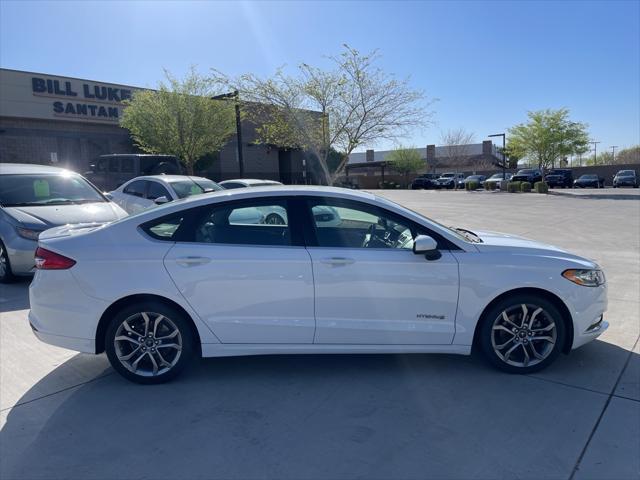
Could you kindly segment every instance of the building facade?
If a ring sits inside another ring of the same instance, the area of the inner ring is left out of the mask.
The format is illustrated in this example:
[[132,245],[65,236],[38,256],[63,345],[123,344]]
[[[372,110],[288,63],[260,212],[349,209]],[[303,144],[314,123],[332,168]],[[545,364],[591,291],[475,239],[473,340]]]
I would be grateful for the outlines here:
[[[71,169],[82,173],[86,171],[98,155],[114,153],[141,153],[134,144],[127,131],[119,126],[125,100],[129,99],[139,87],[0,68],[0,162],[48,164]],[[242,121],[241,129],[244,177],[277,180],[289,184],[314,183],[317,176],[305,151],[258,144],[254,125]],[[218,181],[238,177],[240,169],[237,140],[235,134],[220,152],[215,153],[198,173]]]

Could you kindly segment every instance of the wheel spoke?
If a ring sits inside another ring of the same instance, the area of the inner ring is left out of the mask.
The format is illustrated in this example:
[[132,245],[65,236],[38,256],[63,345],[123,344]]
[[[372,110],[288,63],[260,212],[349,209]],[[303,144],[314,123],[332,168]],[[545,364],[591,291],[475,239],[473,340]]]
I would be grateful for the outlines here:
[[530,342],[530,347],[536,359],[541,360],[543,360],[545,357],[538,352],[532,342]]
[[527,306],[524,304],[521,305],[523,313],[521,324],[521,328],[524,328],[526,325],[527,316],[528,312]]
[[515,336],[511,338],[504,343],[499,345],[495,345],[495,348],[499,350],[501,350],[515,340]]
[[517,342],[516,344],[507,351],[504,356],[504,361],[507,362],[511,354],[519,345]]
[[524,357],[523,366],[526,367],[529,365],[530,357],[526,347],[527,347],[526,344],[521,344],[523,349],[525,358]]
[[145,323],[145,327],[144,336],[147,336],[149,332],[149,324],[150,320],[146,312],[141,312],[141,316],[143,317]]
[[121,356],[117,356],[120,361],[127,361],[131,359],[134,355],[140,352],[140,348],[142,348],[139,346],[131,352],[129,354]]
[[528,327],[530,330],[538,314],[544,310],[540,307],[539,308],[535,310],[531,316],[528,325]]
[[158,314],[158,315],[154,321],[153,332],[153,336],[156,337],[157,330],[158,326],[164,318],[164,316],[160,314]]
[[134,372],[138,370],[137,369],[139,363],[148,353],[149,352],[145,352],[137,358],[131,365],[134,371]]
[[533,333],[534,332],[545,332],[553,330],[555,327],[555,323],[553,322],[551,323],[545,327],[536,329],[531,329]]
[[509,324],[513,326],[512,327],[518,328],[518,327],[515,323],[510,320],[505,310],[502,313],[502,318],[504,322]]
[[153,375],[157,375],[158,371],[158,365],[152,353],[149,353],[149,357],[151,360],[153,367]]
[[156,353],[160,360],[160,364],[161,366],[170,368],[172,365],[168,362],[165,360],[160,351],[156,349]]
[[494,325],[493,328],[494,332],[496,330],[501,330],[506,332],[513,336],[515,336],[511,329],[508,328],[503,325]]
[[115,341],[128,341],[138,346],[140,345],[140,342],[139,342],[135,339],[129,336],[123,336],[125,335],[121,336],[115,337]]
[[127,320],[125,320],[122,324],[122,325],[126,331],[134,335],[139,336],[140,336],[140,333],[132,329]]
[[171,344],[161,344],[156,346],[156,350],[160,349],[161,348],[173,348],[177,350],[181,350],[181,346],[177,344],[173,343]]

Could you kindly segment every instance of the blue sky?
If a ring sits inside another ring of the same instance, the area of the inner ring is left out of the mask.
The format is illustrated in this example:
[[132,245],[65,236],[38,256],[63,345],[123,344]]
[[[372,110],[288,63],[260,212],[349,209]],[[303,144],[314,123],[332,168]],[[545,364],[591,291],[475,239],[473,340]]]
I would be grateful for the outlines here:
[[0,0],[0,66],[147,87],[155,87],[165,68],[180,76],[193,63],[204,73],[212,67],[232,75],[247,72],[267,75],[283,64],[292,67],[301,62],[325,64],[327,55],[338,53],[344,42],[362,51],[380,49],[382,67],[400,77],[410,76],[412,85],[439,101],[433,106],[436,124],[425,131],[418,131],[403,143],[419,146],[438,142],[442,131],[460,126],[474,133],[477,141],[525,120],[527,110],[568,107],[574,120],[587,122],[600,151],[614,144],[622,147],[640,143],[640,1],[568,2],[271,2],[113,2],[12,1]]

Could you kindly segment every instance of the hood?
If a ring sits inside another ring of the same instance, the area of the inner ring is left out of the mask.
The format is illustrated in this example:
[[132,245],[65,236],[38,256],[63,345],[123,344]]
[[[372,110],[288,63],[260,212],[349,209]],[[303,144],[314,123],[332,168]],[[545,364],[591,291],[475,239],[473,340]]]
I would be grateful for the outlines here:
[[576,255],[556,246],[514,235],[495,232],[483,231],[473,231],[483,242],[474,244],[480,252],[496,252],[512,254],[530,255],[534,255],[550,257],[560,257],[577,262],[587,268],[596,268],[597,266],[593,261]]
[[98,202],[78,205],[25,206],[15,207],[5,207],[4,211],[18,222],[34,229],[46,229],[61,225],[83,223],[101,223],[114,221],[127,216],[125,212],[113,202]]

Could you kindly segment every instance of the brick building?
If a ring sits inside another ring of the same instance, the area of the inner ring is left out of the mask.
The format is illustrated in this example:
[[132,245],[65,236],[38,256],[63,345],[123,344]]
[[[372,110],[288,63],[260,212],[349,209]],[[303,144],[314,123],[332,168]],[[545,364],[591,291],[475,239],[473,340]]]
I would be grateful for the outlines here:
[[[98,155],[113,153],[138,153],[127,131],[119,126],[124,100],[129,99],[138,87],[0,68],[0,162],[33,163],[62,166],[83,173]],[[310,166],[311,162],[303,151],[256,144],[255,126],[243,121],[241,128],[242,146],[245,177],[278,180],[288,184],[315,182],[316,174]],[[218,181],[239,176],[238,148],[235,134],[223,149],[215,155],[208,168],[200,173]]]

